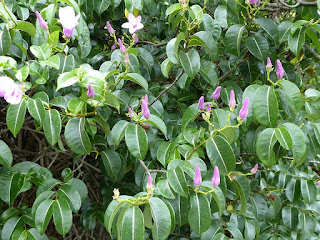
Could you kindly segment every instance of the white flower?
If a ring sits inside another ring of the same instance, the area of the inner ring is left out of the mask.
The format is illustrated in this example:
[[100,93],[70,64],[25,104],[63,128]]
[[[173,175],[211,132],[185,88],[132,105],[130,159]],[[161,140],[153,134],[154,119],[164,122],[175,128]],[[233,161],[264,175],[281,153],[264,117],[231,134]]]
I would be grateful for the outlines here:
[[130,33],[132,34],[143,28],[144,26],[141,22],[141,16],[138,16],[136,19],[133,14],[129,13],[128,18],[129,22],[127,22],[122,24],[122,28],[128,28]]
[[63,28],[63,32],[66,38],[71,38],[73,34],[73,32],[75,28],[79,23],[78,21],[80,17],[80,13],[76,16],[73,8],[69,6],[62,8],[61,6],[59,9],[59,20],[58,20],[61,24]]
[[5,100],[9,103],[15,105],[15,104],[19,104],[22,98],[23,94],[23,93],[21,90],[19,85],[15,83],[14,82],[11,78],[4,76],[5,77],[0,77],[0,97],[4,97]]

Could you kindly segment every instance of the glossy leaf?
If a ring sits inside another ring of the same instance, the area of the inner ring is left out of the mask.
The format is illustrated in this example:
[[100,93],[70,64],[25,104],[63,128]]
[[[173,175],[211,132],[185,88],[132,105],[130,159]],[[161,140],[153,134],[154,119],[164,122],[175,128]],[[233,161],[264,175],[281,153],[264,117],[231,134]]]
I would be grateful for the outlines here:
[[185,176],[180,166],[177,167],[173,169],[169,169],[167,173],[168,180],[170,185],[172,189],[180,195],[184,197],[187,197],[188,195],[188,188]]
[[17,135],[22,127],[23,123],[24,123],[27,105],[26,101],[23,98],[20,103],[16,105],[10,105],[7,111],[6,120],[7,126],[8,128],[14,136],[15,137],[17,137]]
[[12,153],[9,147],[4,141],[0,140],[0,164],[8,168],[12,168],[11,167],[13,161],[13,158]]
[[45,113],[45,117],[43,125],[45,135],[46,139],[51,146],[52,144],[52,146],[56,144],[60,138],[60,134],[62,126],[60,115],[58,111],[54,109],[50,109],[52,110],[46,110]]
[[266,166],[271,167],[275,164],[275,153],[273,149],[274,146],[277,140],[276,136],[275,129],[271,128],[266,128],[268,129],[263,130],[261,134],[259,136],[256,143],[256,152],[259,158]]

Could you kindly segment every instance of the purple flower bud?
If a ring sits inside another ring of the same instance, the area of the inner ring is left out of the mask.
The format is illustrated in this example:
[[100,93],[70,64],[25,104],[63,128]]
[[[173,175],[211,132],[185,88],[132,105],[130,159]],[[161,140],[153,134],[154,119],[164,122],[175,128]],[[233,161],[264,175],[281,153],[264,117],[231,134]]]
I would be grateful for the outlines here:
[[148,104],[148,95],[146,93],[144,98],[147,104]]
[[129,115],[132,119],[134,116],[134,115],[132,110],[129,106]]
[[233,90],[231,90],[230,94],[229,107],[231,108],[235,108],[236,103],[235,99],[235,95]]
[[317,185],[319,186],[320,184],[320,177],[316,184]]
[[37,11],[36,10],[36,15],[38,19],[40,25],[44,30],[48,30],[48,23],[42,18],[41,14]]
[[259,0],[249,0],[252,5],[253,3],[253,5],[257,3]]
[[114,30],[108,20],[107,23],[107,28],[110,35],[114,35],[115,34],[115,30]]
[[134,42],[136,45],[139,41],[138,37],[136,33],[135,33],[131,36],[133,36]]
[[254,164],[256,165],[251,169],[251,173],[254,174],[257,172],[258,168],[258,164]]
[[126,49],[122,42],[120,38],[119,37],[118,41],[120,49],[120,50],[122,53],[126,53]]
[[130,54],[126,53],[125,60],[125,64],[128,65],[129,65],[129,55]]
[[284,70],[280,61],[281,60],[277,60],[277,70],[276,74],[279,79],[282,79],[284,75]]
[[249,99],[247,96],[246,99],[245,99],[241,109],[239,113],[239,115],[240,119],[244,120],[247,117],[249,108]]
[[114,43],[111,48],[111,50],[115,50],[117,48],[117,44],[115,43]]
[[194,184],[197,188],[198,187],[200,186],[202,181],[201,172],[199,167],[196,167],[195,175],[194,180]]
[[217,100],[220,96],[221,86],[220,86],[218,87],[217,87],[213,93],[212,98],[213,96],[213,99]]
[[198,108],[199,110],[203,110],[205,107],[204,100],[204,96],[201,96],[198,102]]
[[89,84],[88,87],[88,91],[87,95],[89,98],[93,98],[95,96],[95,92],[92,86]]
[[213,178],[212,179],[213,188],[217,187],[220,183],[220,176],[219,169],[216,165],[214,168]]
[[209,103],[207,103],[206,113],[207,112],[211,112],[211,107]]
[[147,189],[152,189],[153,185],[152,187],[152,182],[153,180],[151,176],[149,174],[148,178]]
[[142,111],[143,115],[147,120],[150,116],[150,112],[148,106],[148,102],[144,99],[142,99]]
[[273,67],[271,61],[271,60],[268,56],[267,59],[267,63],[266,68],[267,70],[272,68]]

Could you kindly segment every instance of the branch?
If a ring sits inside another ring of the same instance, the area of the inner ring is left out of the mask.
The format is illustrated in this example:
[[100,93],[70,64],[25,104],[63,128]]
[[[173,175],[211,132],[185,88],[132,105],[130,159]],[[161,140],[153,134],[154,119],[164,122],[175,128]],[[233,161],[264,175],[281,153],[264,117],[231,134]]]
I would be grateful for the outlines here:
[[231,73],[235,71],[237,68],[248,60],[250,56],[248,56],[242,60],[235,66],[231,69],[218,79],[218,84],[223,80],[228,77]]
[[137,45],[138,44],[149,44],[154,46],[155,47],[159,47],[163,46],[167,44],[167,42],[162,43],[158,43],[158,44],[148,41],[138,41]]
[[138,159],[141,165],[145,170],[149,177],[150,175],[151,177],[151,173],[156,172],[163,173],[167,173],[167,171],[163,170],[149,170],[147,166],[145,165],[144,161],[143,161],[139,159]]
[[315,57],[319,60],[320,60],[320,55],[318,54],[311,48],[306,44],[304,44],[304,47]]
[[171,82],[173,83],[171,84],[164,89],[152,102],[152,103],[149,104],[149,107],[153,105],[157,100],[159,100],[160,97],[175,85],[176,82],[180,79],[184,72],[184,70],[182,70],[182,71],[179,75],[174,81],[175,82]]

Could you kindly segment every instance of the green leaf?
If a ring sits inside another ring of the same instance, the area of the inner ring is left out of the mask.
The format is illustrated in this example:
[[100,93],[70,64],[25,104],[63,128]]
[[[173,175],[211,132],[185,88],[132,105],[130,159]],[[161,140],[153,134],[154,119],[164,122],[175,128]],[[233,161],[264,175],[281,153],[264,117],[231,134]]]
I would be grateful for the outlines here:
[[108,124],[103,118],[101,115],[97,115],[92,118],[92,119],[99,124],[102,128],[105,134],[105,139],[109,134],[110,130],[110,126]]
[[221,216],[224,212],[226,205],[226,200],[224,195],[222,191],[219,187],[216,187],[214,191],[211,194],[219,210],[219,216]]
[[217,166],[219,169],[221,175],[226,175],[230,172],[235,169],[236,165],[236,161],[234,153],[232,148],[228,142],[223,137],[219,136],[215,136],[215,137],[209,139],[206,143],[206,150],[208,157],[210,160],[212,167]]
[[151,197],[153,198],[149,199],[149,203],[151,208],[151,212],[153,220],[152,235],[153,239],[156,240],[165,240],[169,236],[171,228],[171,223],[170,212],[168,208],[164,202],[160,199],[156,197]]
[[314,217],[309,215],[309,213],[303,212],[299,212],[298,218],[299,220],[300,229],[302,230],[303,237],[304,239],[308,239],[310,236],[310,235],[314,233],[316,228],[316,223],[317,223]]
[[118,153],[113,150],[106,150],[102,152],[101,153],[101,165],[100,169],[108,176],[112,178],[114,177],[120,172],[121,168],[121,159]]
[[104,103],[112,107],[113,107],[118,110],[119,113],[120,111],[120,105],[118,97],[113,94],[114,93],[109,92],[105,92],[105,99]]
[[35,216],[35,226],[41,235],[42,234],[44,233],[47,227],[52,216],[53,205],[54,201],[50,199],[47,199],[40,204],[36,211]]
[[71,185],[67,183],[63,185],[62,185],[57,192],[57,195],[61,198],[66,199],[71,209],[74,213],[78,213],[78,212],[80,209],[82,201],[79,192]]
[[165,167],[168,162],[168,155],[169,153],[172,149],[173,144],[169,142],[162,142],[159,146],[157,152],[157,158],[160,163]]
[[142,87],[147,91],[148,91],[148,84],[145,78],[141,75],[137,73],[129,73],[124,76],[124,80],[128,80],[132,81],[136,83]]
[[167,140],[167,129],[166,125],[161,118],[157,117],[156,115],[150,114],[150,116],[146,121],[150,123],[159,129],[164,135]]
[[235,24],[237,25],[232,25],[227,31],[225,35],[226,46],[228,51],[229,52],[234,55],[239,56],[240,56],[241,46],[241,42],[243,33],[246,32],[246,27],[239,24]]
[[53,205],[53,216],[55,228],[58,233],[64,237],[71,229],[72,225],[72,212],[68,203],[66,199],[61,198],[59,199],[54,201],[52,205]]
[[275,129],[271,128],[266,128],[268,129],[263,130],[259,136],[258,137],[256,144],[256,152],[259,158],[267,167],[271,167],[274,165],[275,161],[275,153],[273,150],[273,148],[277,140],[275,132]]
[[290,179],[285,188],[285,193],[289,201],[292,202],[297,201],[300,197],[300,193],[301,191],[299,181],[301,180],[295,179]]
[[104,12],[107,10],[111,3],[111,0],[94,0],[93,3],[95,11],[97,12],[99,16]]
[[68,104],[68,108],[70,112],[77,113],[81,112],[81,110],[82,110],[84,106],[84,102],[79,98],[73,98],[69,100]]
[[8,168],[11,168],[13,160],[12,152],[11,151],[9,147],[4,141],[0,140],[0,164]]
[[91,143],[89,138],[85,130],[85,118],[81,117],[83,118],[73,118],[69,120],[65,128],[65,137],[67,145],[69,146],[72,151],[78,154],[89,154],[91,150]]
[[226,29],[227,27],[228,29],[227,14],[227,7],[222,5],[219,5],[216,9],[214,13],[214,19],[217,20],[221,27]]
[[161,71],[163,75],[167,78],[169,77],[169,73],[171,69],[174,64],[169,60],[169,58],[165,59],[161,64]]
[[281,22],[278,26],[279,43],[280,44],[288,40],[288,35],[289,37],[291,27],[293,23],[290,21],[285,21]]
[[219,21],[213,20],[213,19],[210,15],[205,13],[204,15],[203,13],[203,22],[206,33],[207,32],[212,34],[212,36],[216,42],[220,37],[221,33],[221,28],[219,23],[217,22]]
[[10,33],[7,26],[4,26],[3,31],[0,31],[0,55],[5,55],[9,52],[11,45],[11,38]]
[[117,122],[112,129],[111,134],[111,136],[112,140],[115,145],[115,146],[119,145],[119,144],[122,140],[125,135],[126,127],[130,123],[124,120],[121,120]]
[[182,226],[187,223],[188,223],[188,215],[190,207],[189,197],[182,197],[179,195],[177,195],[175,199],[170,200],[170,198],[168,201],[174,210],[176,223],[178,226]]
[[316,201],[317,199],[317,189],[315,185],[312,181],[303,179],[300,180],[301,188],[300,186],[301,192],[302,197],[305,202],[310,204]]
[[31,53],[41,61],[43,61],[48,60],[51,54],[51,48],[47,45],[49,44],[43,44],[40,46],[36,46],[34,45],[30,47],[30,49]]
[[291,35],[293,35],[299,28],[300,30],[300,27],[309,23],[309,21],[303,20],[299,20],[295,22],[294,22],[291,27],[290,30],[291,28]]
[[211,55],[217,52],[217,50],[215,42],[212,36],[212,35],[205,31],[200,31],[191,36],[191,37],[189,41],[189,46],[201,46],[207,48],[208,51],[210,55]]
[[298,222],[298,210],[294,207],[285,206],[282,210],[282,219],[284,224],[287,228],[291,230],[295,230],[297,228]]
[[79,6],[75,0],[56,0],[59,2],[63,2],[70,6],[74,8],[75,12],[78,13],[80,12],[80,10]]
[[182,122],[181,127],[183,133],[189,123],[190,122],[196,119],[196,118],[200,113],[199,109],[198,108],[198,104],[194,104],[190,106],[184,111],[182,118]]
[[301,50],[303,45],[305,42],[305,30],[307,30],[303,27],[299,28],[293,35],[289,35],[288,39],[288,43],[290,50],[295,54],[293,55],[298,56]]
[[290,135],[286,128],[283,126],[281,126],[275,130],[275,135],[277,139],[281,145],[284,149],[289,150],[291,148],[292,144],[292,140]]
[[125,139],[128,149],[133,156],[141,160],[144,158],[148,150],[148,139],[146,133],[143,128],[139,125],[131,123],[127,125],[125,133]]
[[196,192],[196,194],[192,196],[190,202],[191,206],[188,218],[190,226],[190,229],[198,234],[199,236],[209,228],[211,224],[211,212],[209,202],[206,196],[200,193],[198,195]]
[[182,52],[182,51],[179,53],[180,61],[181,64],[186,73],[189,77],[194,78],[195,76],[198,72],[200,68],[200,57],[197,51],[192,49],[193,50],[190,50],[186,53]]
[[269,86],[263,85],[257,91],[254,98],[253,105],[253,109],[254,115],[257,121],[261,124],[266,126],[271,127],[276,124],[279,109],[278,107],[278,103],[273,86]]
[[184,197],[187,197],[188,195],[188,187],[185,176],[180,166],[177,167],[173,169],[169,169],[167,172],[167,175],[168,181],[173,190],[180,195]]
[[80,80],[77,74],[78,73],[78,69],[75,69],[70,72],[63,73],[58,77],[57,82],[57,87],[56,91],[60,90],[59,89],[67,87],[72,85],[76,83]]
[[7,221],[6,221],[2,229],[1,235],[1,239],[4,240],[8,240],[12,239],[11,236],[16,228],[19,226],[23,226],[21,225],[23,224],[22,217],[18,217],[16,216],[11,218]]
[[292,164],[296,166],[298,166],[304,163],[306,156],[307,153],[306,148],[306,142],[304,134],[302,130],[296,125],[292,123],[284,123],[283,125],[285,126],[289,133],[291,137],[292,141],[292,147],[293,159]]
[[265,60],[267,56],[269,53],[269,45],[267,39],[261,35],[257,33],[250,37],[246,38],[246,46],[247,46],[249,51],[257,58],[260,60]]
[[14,136],[15,137],[17,137],[18,132],[19,132],[23,125],[25,118],[26,111],[27,105],[26,101],[23,98],[20,103],[16,105],[10,105],[7,111],[6,120],[7,126],[8,128]]
[[36,211],[40,204],[44,201],[51,198],[55,193],[55,192],[48,190],[43,192],[39,195],[38,195],[33,203],[31,212],[32,216],[35,216]]
[[247,208],[247,201],[246,196],[244,190],[237,180],[235,179],[230,182],[233,184],[233,185],[235,189],[237,196],[241,197],[240,198],[241,206],[239,213],[240,215],[244,214]]
[[272,20],[268,18],[262,17],[261,17],[256,20],[253,22],[257,24],[268,34],[269,38],[273,40],[275,44],[278,42],[278,27],[276,23]]
[[60,134],[62,126],[61,120],[59,112],[55,109],[50,109],[52,110],[46,110],[45,113],[45,119],[43,123],[44,134],[45,134],[46,139],[51,146],[55,145],[58,141],[60,138]]
[[42,240],[42,236],[40,234],[35,228],[30,228],[32,229],[28,230],[28,240],[30,239],[31,240]]
[[191,6],[189,10],[189,13],[192,20],[195,20],[195,22],[193,23],[197,24],[201,23],[203,16],[203,11],[202,7],[196,4],[195,4]]
[[161,195],[165,197],[166,198],[170,199],[174,199],[175,197],[175,196],[171,189],[169,185],[169,183],[167,179],[162,179],[157,182],[157,189]]
[[123,217],[121,227],[121,239],[126,239],[137,240],[144,239],[145,229],[144,224],[144,220],[142,212],[138,206],[134,206],[127,209]]
[[39,61],[42,63],[48,66],[55,68],[57,70],[61,69],[60,68],[60,57],[58,55],[55,55],[51,56],[48,60],[44,61]]
[[12,239],[19,240],[27,240],[28,234],[28,230],[27,230],[20,228],[16,228],[11,237]]
[[36,34],[36,30],[33,24],[29,22],[23,21],[21,21],[16,24],[18,25],[15,25],[13,29],[21,30],[27,33],[32,37],[34,37]]
[[282,80],[284,81],[281,81],[280,85],[284,92],[286,96],[287,101],[290,108],[296,115],[302,107],[303,105],[303,103],[302,96],[298,87],[294,83],[287,80]]
[[39,98],[35,99],[29,98],[28,101],[28,110],[30,114],[40,125],[42,124],[44,119],[45,119],[45,110],[44,106],[42,102]]
[[174,47],[178,45],[178,46],[180,45],[176,44],[177,38],[174,38],[172,39],[167,43],[166,48],[166,53],[169,61],[173,64],[177,64],[179,63],[177,54],[175,52]]
[[88,194],[88,190],[86,185],[82,180],[75,178],[71,178],[73,179],[70,179],[67,183],[74,187],[78,192],[79,193],[81,198],[81,202],[84,202],[87,198]]

